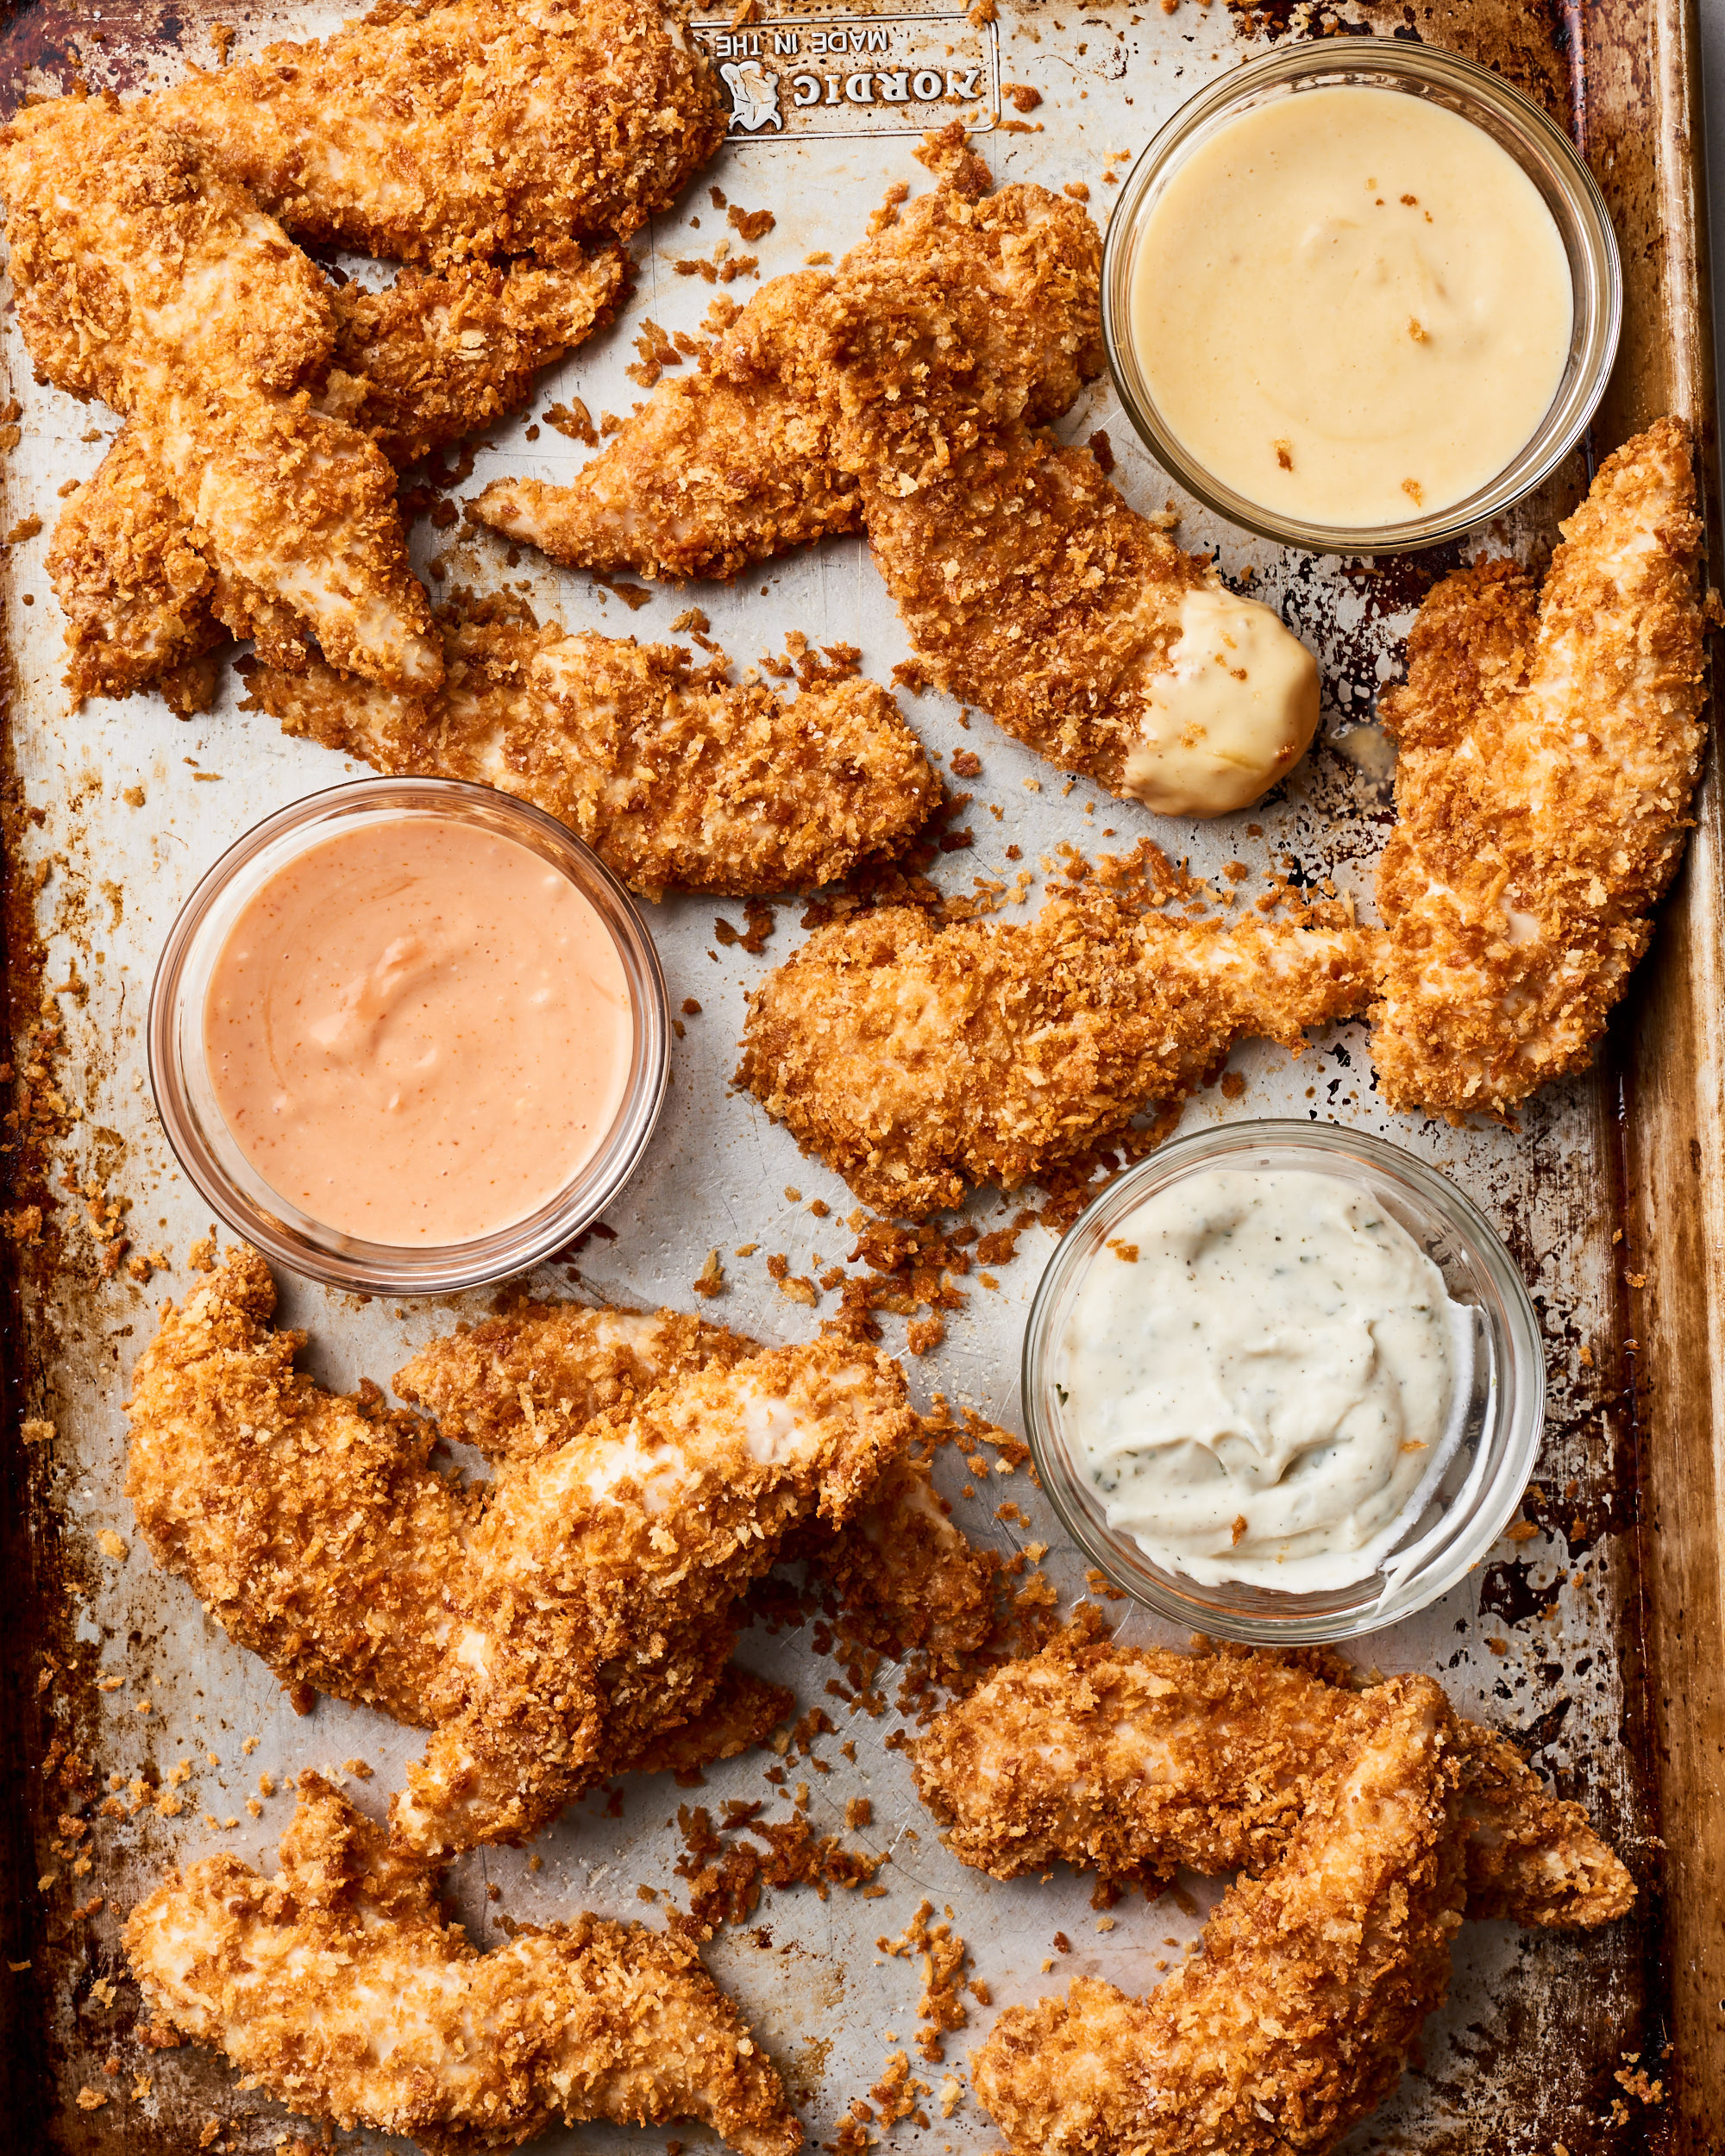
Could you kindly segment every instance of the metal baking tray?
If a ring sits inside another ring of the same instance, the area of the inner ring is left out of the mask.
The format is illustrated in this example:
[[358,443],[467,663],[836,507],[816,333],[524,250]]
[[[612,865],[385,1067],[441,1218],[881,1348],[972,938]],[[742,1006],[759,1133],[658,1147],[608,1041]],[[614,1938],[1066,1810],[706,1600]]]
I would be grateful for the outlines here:
[[[237,682],[189,723],[152,698],[66,711],[59,614],[42,565],[60,494],[97,464],[115,419],[34,384],[7,305],[1,315],[0,532],[43,519],[2,553],[9,1103],[41,1145],[9,1129],[3,1332],[5,1651],[0,1660],[4,2142],[65,2151],[273,2150],[294,2128],[206,2052],[147,2053],[116,1940],[123,1914],[168,1861],[216,1846],[272,1869],[298,1769],[369,1763],[347,1786],[375,1808],[418,1740],[374,1716],[324,1699],[308,1719],[148,1561],[122,1492],[127,1372],[210,1222],[167,1152],[143,1080],[141,1030],[154,954],[191,883],[229,839],[269,810],[354,768],[237,708]],[[1640,1883],[1630,1920],[1584,1937],[1467,1926],[1452,1995],[1396,2096],[1346,2147],[1505,2156],[1717,2150],[1725,2109],[1725,924],[1719,791],[1709,765],[1685,871],[1592,1075],[1537,1099],[1515,1131],[1394,1119],[1377,1105],[1362,1026],[1343,1026],[1297,1061],[1251,1046],[1233,1059],[1245,1091],[1201,1094],[1183,1125],[1266,1113],[1320,1117],[1384,1133],[1451,1174],[1493,1217],[1525,1269],[1546,1334],[1551,1416],[1525,1543],[1504,1545],[1444,1603],[1365,1644],[1359,1660],[1434,1673],[1461,1710],[1516,1733],[1562,1793],[1581,1796]],[[641,235],[639,289],[624,320],[543,381],[531,410],[486,438],[464,492],[504,473],[567,473],[585,453],[527,420],[561,399],[626,412],[640,319],[694,332],[712,293],[670,264],[711,250],[725,227],[706,190],[777,218],[755,252],[762,279],[853,243],[890,183],[921,186],[913,131],[964,110],[997,177],[1085,185],[1104,218],[1106,153],[1135,150],[1201,81],[1278,39],[1324,35],[1427,37],[1490,61],[1573,128],[1612,204],[1630,279],[1624,356],[1585,450],[1491,542],[1536,555],[1610,446],[1666,410],[1696,423],[1714,533],[1719,508],[1698,165],[1698,60],[1690,0],[1206,8],[1000,0],[997,12],[769,4],[701,25],[737,106],[730,141],[674,214]],[[846,1713],[809,1627],[756,1631],[743,1658],[838,1723],[807,1777],[816,1827],[842,1832],[848,1798],[868,1796],[884,1896],[786,1889],[714,1941],[708,1960],[781,2064],[816,2145],[915,2033],[918,1965],[885,1952],[925,1900],[950,1916],[995,2004],[1030,1999],[1082,1971],[1141,1990],[1201,1924],[1214,1884],[1098,1917],[1083,1878],[996,1883],[956,1864],[916,1801],[891,1714]],[[807,1338],[822,1313],[781,1293],[766,1260],[784,1252],[794,1276],[847,1258],[849,1194],[729,1085],[746,989],[799,940],[796,902],[744,948],[741,906],[675,899],[648,910],[676,1005],[696,999],[645,1170],[577,1257],[534,1280],[536,1292],[686,1307],[708,1249],[725,1251],[728,1293],[706,1313],[770,1340]],[[1368,896],[1390,806],[1372,711],[1421,594],[1458,554],[1362,563],[1286,555],[1195,511],[1138,449],[1103,381],[1061,423],[1074,439],[1107,431],[1130,500],[1184,510],[1182,535],[1286,610],[1324,661],[1326,720],[1314,755],[1263,811],[1190,837],[1198,873],[1236,856]],[[795,632],[856,645],[881,680],[908,647],[860,541],[834,542],[728,588],[655,589],[637,611],[594,583],[420,523],[416,555],[580,626],[658,638],[695,602],[740,671]],[[693,1795],[659,1777],[586,1801],[527,1852],[483,1852],[456,1867],[449,1890],[477,1936],[506,1919],[648,1915],[639,1888],[681,1900],[676,1805],[769,1797],[759,1753],[713,1770]],[[274,36],[322,34],[348,9],[24,1],[0,21],[0,109],[82,79],[130,91],[216,61],[218,16],[242,53]],[[1056,858],[1168,832],[929,693],[906,707],[932,750],[980,756],[960,847],[931,872],[952,892]],[[992,1293],[971,1275],[939,1348],[907,1363],[914,1387],[1018,1429],[1018,1338],[1051,1232],[1032,1225]],[[366,1303],[283,1279],[283,1319],[310,1330],[310,1365],[326,1383],[385,1382],[418,1344],[486,1305]],[[1045,1571],[1066,1601],[1084,1592],[1082,1562],[1024,1473],[974,1482],[952,1448],[936,1470],[969,1533],[1002,1550],[1049,1539]],[[974,2003],[924,2106],[886,2145],[967,2156],[999,2142],[966,2091],[943,2119],[938,2093],[994,2010]],[[845,67],[881,52],[943,85],[925,111],[862,105],[844,94]],[[699,2131],[552,2134],[557,2150],[700,2146]],[[130,1252],[172,1257],[147,1284],[103,1262],[120,1203]],[[982,1194],[972,1211],[986,1231],[1036,1200]],[[152,1801],[186,1761],[178,1816]],[[1170,1636],[1134,1610],[1128,1637]]]

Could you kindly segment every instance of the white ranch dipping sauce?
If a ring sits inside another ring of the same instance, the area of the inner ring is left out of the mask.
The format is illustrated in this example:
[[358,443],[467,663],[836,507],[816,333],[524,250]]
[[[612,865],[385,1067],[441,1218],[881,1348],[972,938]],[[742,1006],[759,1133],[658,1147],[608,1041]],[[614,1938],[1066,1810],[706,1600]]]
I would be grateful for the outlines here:
[[1447,1297],[1441,1274],[1402,1225],[1368,1194],[1325,1175],[1294,1170],[1212,1170],[1171,1185],[1126,1215],[1090,1269],[1067,1325],[1057,1369],[1076,1472],[1099,1493],[1109,1526],[1131,1535],[1153,1562],[1208,1586],[1238,1583],[1301,1593],[1339,1588],[1371,1576],[1421,1483],[1446,1456],[1452,1403],[1465,1388],[1470,1314]]

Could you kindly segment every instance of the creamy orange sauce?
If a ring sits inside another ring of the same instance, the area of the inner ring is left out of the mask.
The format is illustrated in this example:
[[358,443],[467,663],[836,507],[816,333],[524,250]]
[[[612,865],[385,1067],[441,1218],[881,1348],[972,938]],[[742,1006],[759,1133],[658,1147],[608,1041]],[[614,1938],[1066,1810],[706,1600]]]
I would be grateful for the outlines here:
[[1180,162],[1145,216],[1132,258],[1130,314],[1132,346],[1156,404],[1171,431],[1210,473],[1251,502],[1316,523],[1358,530],[1401,523],[1458,502],[1497,477],[1535,433],[1563,379],[1573,321],[1573,285],[1559,227],[1531,179],[1483,128],[1439,104],[1405,92],[1352,85],[1302,91],[1242,111]]
[[273,1191],[323,1225],[377,1244],[435,1246],[474,1239],[526,1217],[564,1187],[604,1142],[624,1094],[631,1060],[631,1003],[618,950],[596,908],[564,874],[524,845],[448,817],[415,815],[360,827],[326,839],[285,865],[248,901],[214,965],[204,1012],[204,1047],[217,1106],[240,1149]]

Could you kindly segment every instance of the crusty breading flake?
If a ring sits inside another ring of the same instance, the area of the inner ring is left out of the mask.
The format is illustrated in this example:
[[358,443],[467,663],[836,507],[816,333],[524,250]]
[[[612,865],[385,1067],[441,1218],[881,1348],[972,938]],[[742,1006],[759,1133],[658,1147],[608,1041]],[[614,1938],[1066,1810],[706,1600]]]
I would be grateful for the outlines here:
[[131,1913],[123,1934],[127,1953],[164,2037],[177,2033],[218,2047],[248,2078],[298,2112],[413,2138],[430,2152],[513,2148],[557,2121],[655,2124],[687,2117],[705,2123],[742,2156],[794,2156],[804,2140],[772,2062],[682,1938],[582,1915],[571,1924],[524,1927],[483,1955],[438,1906],[436,1875],[398,1860],[382,1833],[317,1774],[301,1773],[295,1815],[280,1845],[281,1870],[269,1880],[229,1856],[209,1856],[168,1877]]
[[[944,1714],[917,1743],[913,1758],[920,1796],[948,1827],[945,1839],[963,1861],[1004,1879],[1064,1861],[1157,1890],[1182,1866],[1207,1873],[1264,1870],[1281,1858],[1320,1779],[1348,1754],[1373,1714],[1373,1691],[1353,1691],[1308,1668],[1264,1652],[1189,1655],[1117,1645],[1090,1620],[1080,1620],[1032,1658],[1010,1664]],[[1462,1771],[1468,1914],[1545,1927],[1590,1927],[1621,1918],[1635,1896],[1630,1876],[1575,1803],[1551,1797],[1505,1738],[1462,1721],[1454,1738]]]
[[1229,924],[1147,912],[1089,882],[1051,898],[1026,926],[967,923],[939,930],[916,907],[886,907],[821,928],[751,993],[737,1079],[871,1206],[913,1217],[962,1203],[968,1185],[994,1182],[1008,1191],[1120,1133],[1147,1106],[1177,1103],[1219,1067],[1237,1039],[1263,1034],[1299,1052],[1303,1030],[1362,1009],[1371,991],[1367,941],[1339,906]]
[[1385,1100],[1397,1109],[1505,1114],[1544,1082],[1584,1069],[1653,933],[1652,915],[1679,861],[1703,748],[1703,611],[1696,573],[1702,538],[1688,427],[1665,417],[1608,458],[1565,532],[1541,586],[1509,561],[1483,561],[1446,580],[1427,599],[1410,636],[1408,681],[1382,699],[1382,720],[1401,745],[1395,784],[1397,820],[1379,866],[1377,895],[1388,934],[1371,1050]]
[[540,625],[520,603],[455,597],[436,617],[445,654],[445,686],[429,697],[401,696],[316,665],[301,674],[263,667],[252,673],[253,699],[294,735],[309,736],[391,774],[432,774],[477,780],[526,799],[575,830],[631,887],[656,899],[668,887],[737,894],[813,887],[847,873],[860,859],[899,849],[919,830],[941,797],[941,784],[889,693],[865,679],[819,680],[791,701],[763,685],[730,683],[724,658],[694,667],[677,649]]

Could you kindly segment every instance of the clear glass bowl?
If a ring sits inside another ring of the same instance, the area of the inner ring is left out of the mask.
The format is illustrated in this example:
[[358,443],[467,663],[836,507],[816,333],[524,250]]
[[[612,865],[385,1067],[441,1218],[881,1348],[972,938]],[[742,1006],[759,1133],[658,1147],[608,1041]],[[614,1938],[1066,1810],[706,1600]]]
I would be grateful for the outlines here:
[[[1120,1177],[1095,1200],[1063,1238],[1039,1282],[1024,1337],[1022,1388],[1029,1445],[1042,1483],[1068,1532],[1114,1584],[1166,1617],[1211,1635],[1261,1644],[1310,1644],[1355,1638],[1404,1619],[1444,1595],[1484,1557],[1513,1518],[1533,1471],[1544,1423],[1545,1363],[1536,1314],[1517,1267],[1483,1213],[1442,1175],[1398,1148],[1364,1133],[1289,1119],[1238,1123],[1172,1143]],[[1302,1595],[1236,1583],[1208,1588],[1154,1563],[1129,1533],[1109,1526],[1101,1501],[1074,1462],[1074,1436],[1056,1383],[1066,1329],[1085,1278],[1126,1214],[1149,1198],[1195,1175],[1223,1167],[1237,1171],[1298,1169],[1333,1177],[1382,1203],[1439,1268],[1451,1299],[1473,1313],[1471,1388],[1458,1405],[1459,1436],[1440,1453],[1427,1485],[1416,1493],[1381,1570],[1349,1587]]]
[[[1182,105],[1149,143],[1123,183],[1108,225],[1102,270],[1102,329],[1111,374],[1126,414],[1157,462],[1196,498],[1239,527],[1308,552],[1369,555],[1421,549],[1458,536],[1509,509],[1546,479],[1578,441],[1603,394],[1615,355],[1624,306],[1621,258],[1603,196],[1567,137],[1540,108],[1485,67],[1458,55],[1413,41],[1371,37],[1289,46],[1229,72]],[[1348,85],[1371,86],[1433,100],[1481,128],[1521,166],[1552,213],[1569,260],[1574,302],[1571,345],[1559,388],[1538,429],[1511,463],[1490,482],[1454,504],[1404,522],[1360,528],[1326,525],[1285,516],[1236,492],[1199,463],[1163,418],[1132,350],[1129,287],[1138,235],[1169,176],[1190,152],[1251,107],[1308,90]]]
[[[668,1079],[669,1005],[656,950],[625,889],[584,843],[540,810],[483,786],[439,779],[366,779],[314,794],[276,812],[242,837],[201,880],[171,929],[154,976],[147,1025],[148,1066],[155,1102],[171,1146],[187,1175],[223,1221],[275,1262],[326,1283],[364,1293],[430,1296],[515,1275],[549,1257],[593,1222],[633,1172],[654,1131]],[[455,1244],[408,1246],[372,1243],[331,1228],[301,1213],[266,1182],[235,1141],[216,1101],[204,1044],[204,1012],[211,970],[242,909],[259,887],[292,859],[342,830],[425,814],[469,823],[535,851],[570,878],[610,930],[628,986],[633,1018],[630,1072],[612,1127],[596,1152],[566,1187],[531,1213],[487,1235]]]

